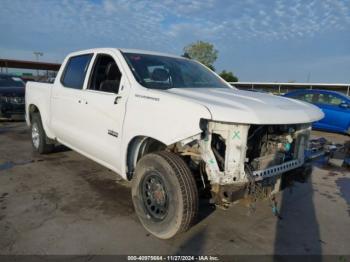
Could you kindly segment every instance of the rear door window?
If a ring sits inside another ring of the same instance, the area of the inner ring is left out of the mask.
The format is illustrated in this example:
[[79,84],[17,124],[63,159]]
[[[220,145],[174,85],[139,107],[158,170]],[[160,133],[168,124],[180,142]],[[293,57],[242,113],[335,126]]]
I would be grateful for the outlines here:
[[85,54],[87,55],[82,55],[71,57],[67,63],[61,83],[66,87],[76,89],[82,89],[87,70],[92,57],[92,54]]

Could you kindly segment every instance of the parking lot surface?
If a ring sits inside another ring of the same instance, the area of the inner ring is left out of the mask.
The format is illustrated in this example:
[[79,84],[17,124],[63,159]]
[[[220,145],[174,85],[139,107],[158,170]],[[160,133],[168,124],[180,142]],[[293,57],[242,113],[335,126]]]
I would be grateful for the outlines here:
[[[248,254],[350,254],[350,172],[343,168],[326,165],[321,162],[315,164],[310,181],[303,184],[298,183],[278,194],[281,218],[273,216],[269,201],[258,201],[255,211],[242,204],[237,204],[225,211],[201,202],[199,222],[189,231],[171,240],[160,240],[147,233],[137,219],[132,204],[129,182],[122,181],[118,175],[82,156],[61,146],[52,154],[42,156],[32,153],[28,129],[23,122],[0,122],[0,254],[65,254],[84,255],[107,254],[208,254],[221,255]],[[333,138],[338,142],[350,139],[346,136],[329,134],[327,138]]]

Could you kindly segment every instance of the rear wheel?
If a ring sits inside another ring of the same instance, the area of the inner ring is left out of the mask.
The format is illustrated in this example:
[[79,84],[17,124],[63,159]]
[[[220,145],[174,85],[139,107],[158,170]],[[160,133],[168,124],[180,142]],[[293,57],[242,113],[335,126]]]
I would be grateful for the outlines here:
[[198,193],[195,181],[189,169],[184,161],[178,155],[165,151],[148,154],[139,161],[136,168],[132,189],[132,198],[136,212],[143,226],[151,233],[159,238],[168,239],[181,232],[188,230],[192,225],[196,217],[198,210]]
[[47,137],[42,125],[41,118],[39,114],[35,112],[32,116],[31,127],[31,131],[32,145],[34,150],[40,154],[44,154],[52,152],[55,146],[51,143],[49,143],[49,138]]

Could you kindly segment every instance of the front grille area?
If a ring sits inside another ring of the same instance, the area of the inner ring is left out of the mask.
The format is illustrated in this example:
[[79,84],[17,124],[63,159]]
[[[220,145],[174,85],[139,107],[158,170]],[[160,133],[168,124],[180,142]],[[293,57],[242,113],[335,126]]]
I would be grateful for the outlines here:
[[25,102],[25,101],[24,97],[11,97],[10,99],[10,103],[17,104],[24,104]]
[[23,97],[14,97],[10,96],[12,97],[7,96],[9,97],[3,96],[5,97],[1,97],[1,102],[9,103],[10,104],[24,104],[25,102],[25,98]]

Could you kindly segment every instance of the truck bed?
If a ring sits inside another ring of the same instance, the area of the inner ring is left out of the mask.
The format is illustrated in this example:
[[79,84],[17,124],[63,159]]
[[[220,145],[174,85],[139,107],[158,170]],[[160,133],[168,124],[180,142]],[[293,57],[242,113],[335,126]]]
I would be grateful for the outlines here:
[[50,104],[51,88],[54,84],[46,83],[33,82],[29,81],[31,82],[27,82],[26,87],[25,99],[26,119],[27,123],[29,123],[29,118],[30,106],[32,105],[36,105],[36,107],[40,108],[40,112],[42,116],[42,119],[46,119],[43,123],[44,127],[48,126],[47,120],[48,120],[50,115]]

